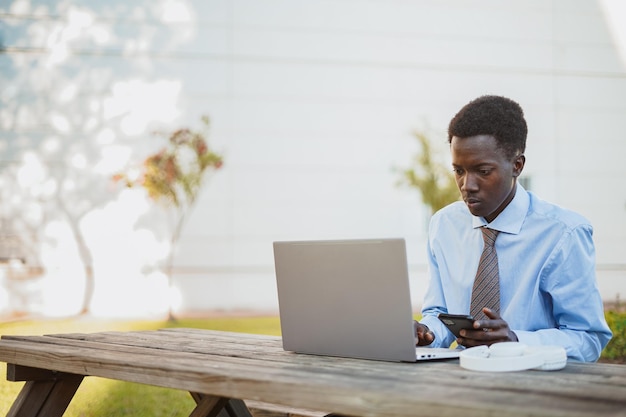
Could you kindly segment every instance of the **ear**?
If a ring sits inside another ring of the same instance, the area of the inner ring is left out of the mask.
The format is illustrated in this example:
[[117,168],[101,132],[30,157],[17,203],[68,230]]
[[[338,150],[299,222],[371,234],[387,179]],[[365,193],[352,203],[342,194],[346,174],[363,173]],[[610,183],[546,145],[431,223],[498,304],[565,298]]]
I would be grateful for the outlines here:
[[522,173],[525,163],[525,155],[523,154],[519,154],[513,161],[513,177],[517,177]]

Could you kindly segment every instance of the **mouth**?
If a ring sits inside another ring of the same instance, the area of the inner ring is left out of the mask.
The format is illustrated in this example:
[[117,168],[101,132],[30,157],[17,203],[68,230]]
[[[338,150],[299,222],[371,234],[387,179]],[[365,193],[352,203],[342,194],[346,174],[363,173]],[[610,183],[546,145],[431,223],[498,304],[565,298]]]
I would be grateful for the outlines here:
[[470,210],[480,205],[480,200],[476,198],[465,198],[464,200],[466,204]]

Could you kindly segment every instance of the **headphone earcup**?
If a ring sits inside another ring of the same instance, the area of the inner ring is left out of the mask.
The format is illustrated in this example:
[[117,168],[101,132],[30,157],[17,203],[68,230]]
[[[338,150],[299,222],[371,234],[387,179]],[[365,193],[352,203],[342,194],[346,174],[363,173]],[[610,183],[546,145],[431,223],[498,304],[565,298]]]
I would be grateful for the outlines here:
[[544,360],[544,364],[536,369],[548,371],[557,370],[563,369],[567,363],[567,355],[565,349],[559,346],[539,346],[535,347],[530,347],[526,350],[529,351],[538,350],[543,356]]

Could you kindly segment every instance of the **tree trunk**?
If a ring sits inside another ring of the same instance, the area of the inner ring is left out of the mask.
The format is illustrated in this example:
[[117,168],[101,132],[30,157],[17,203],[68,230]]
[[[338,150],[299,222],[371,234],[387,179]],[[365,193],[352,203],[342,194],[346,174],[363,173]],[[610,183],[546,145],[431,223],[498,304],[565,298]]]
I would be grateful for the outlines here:
[[93,267],[93,257],[91,251],[88,246],[79,225],[81,216],[74,217],[70,214],[62,200],[59,197],[58,201],[61,208],[66,217],[77,245],[80,258],[83,264],[85,272],[85,286],[82,304],[79,314],[80,316],[87,315],[90,311],[91,304],[95,290],[95,275]]
[[80,310],[79,315],[87,315],[90,311],[91,304],[95,290],[95,275],[93,267],[93,259],[92,254],[86,243],[83,235],[78,225],[78,222],[74,222],[70,220],[70,225],[77,243],[79,254],[85,270],[85,286],[81,310]]
[[[170,252],[167,260],[166,271],[168,282],[168,288],[170,292],[168,295],[170,295],[173,288],[173,265],[177,247],[186,216],[183,210],[178,210],[178,219],[170,241]],[[172,322],[176,322],[177,320],[174,314],[171,299],[168,299],[168,321]]]

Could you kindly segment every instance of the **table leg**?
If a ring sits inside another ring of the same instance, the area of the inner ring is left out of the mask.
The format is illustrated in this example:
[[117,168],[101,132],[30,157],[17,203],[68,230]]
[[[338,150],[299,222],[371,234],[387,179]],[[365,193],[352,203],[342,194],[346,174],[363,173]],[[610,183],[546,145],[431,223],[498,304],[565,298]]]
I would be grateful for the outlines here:
[[83,375],[78,375],[8,364],[7,369],[7,381],[27,381],[8,412],[7,417],[61,417],[75,394],[83,379]]
[[230,399],[226,405],[226,409],[230,417],[253,417],[244,401],[236,399]]
[[190,415],[190,417],[253,417],[246,405],[242,400],[220,397],[196,393],[190,393],[197,405]]

